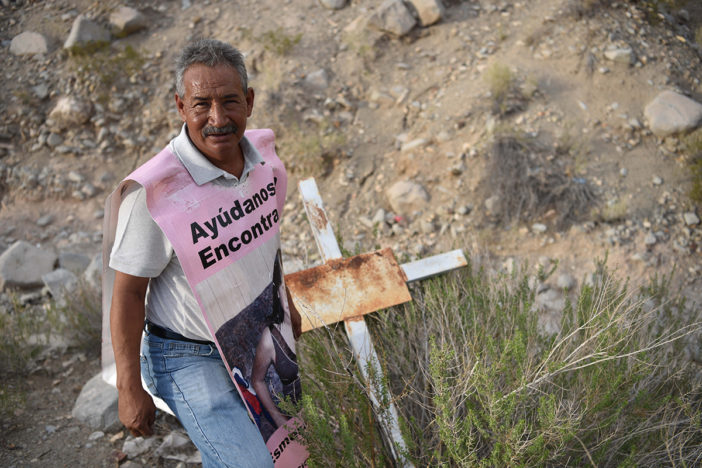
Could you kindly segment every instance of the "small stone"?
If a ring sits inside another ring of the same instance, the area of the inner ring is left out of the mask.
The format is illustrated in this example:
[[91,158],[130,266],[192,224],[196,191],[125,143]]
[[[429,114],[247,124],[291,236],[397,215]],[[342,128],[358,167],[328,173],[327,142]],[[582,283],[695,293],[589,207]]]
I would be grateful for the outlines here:
[[652,180],[653,185],[658,186],[662,185],[663,183],[663,179],[659,176],[654,176],[653,175]]
[[397,182],[386,190],[386,195],[391,207],[395,212],[404,216],[410,215],[417,211],[421,211],[426,208],[429,200],[429,195],[421,184],[407,180]]
[[411,141],[407,142],[402,145],[401,150],[403,152],[408,152],[420,147],[422,147],[428,144],[429,142],[430,141],[424,138],[418,138]]
[[49,50],[47,38],[38,32],[26,31],[12,38],[10,46],[10,52],[15,55],[25,55],[46,54]]
[[329,78],[327,73],[325,69],[320,69],[315,71],[308,74],[305,78],[305,83],[312,88],[319,90],[325,90],[329,85]]
[[89,435],[88,440],[93,441],[97,440],[105,436],[105,433],[102,431],[95,431]]
[[397,100],[390,95],[382,91],[373,88],[370,92],[368,99],[370,103],[375,103],[381,106],[391,106],[395,104],[396,101]]
[[457,213],[461,215],[467,215],[471,213],[473,209],[473,205],[471,204],[466,204],[468,205],[464,205],[460,206],[457,210]]
[[91,198],[95,196],[99,192],[97,188],[93,185],[89,183],[85,183],[81,189],[81,193],[85,195],[86,197]]
[[381,208],[377,210],[375,214],[371,220],[374,226],[375,225],[381,225],[385,224],[386,214],[385,210]]
[[149,451],[156,441],[156,438],[149,438],[145,439],[142,437],[136,437],[134,438],[130,436],[125,441],[123,445],[122,451],[127,454],[131,459]]
[[303,115],[303,121],[308,122],[312,122],[317,124],[321,124],[325,121],[325,117],[320,111],[316,109],[312,109],[307,111]]
[[326,8],[334,10],[343,9],[346,4],[346,0],[319,0],[321,5],[325,7]]
[[373,222],[368,218],[364,216],[360,216],[357,220],[367,228],[372,229],[373,227]]
[[622,47],[610,46],[604,51],[604,55],[608,60],[629,65],[633,63],[633,51],[631,47]]
[[75,183],[81,183],[85,180],[84,176],[79,173],[75,171],[70,171],[67,176],[68,180]]
[[32,87],[32,90],[34,94],[37,98],[41,100],[46,99],[49,95],[49,89],[47,85],[45,84],[41,84],[36,86]]
[[189,437],[176,431],[173,431],[164,438],[162,443],[154,452],[155,455],[165,457],[172,453],[181,451],[192,447]]
[[621,177],[626,177],[628,174],[628,169],[624,168],[621,168],[619,172]]
[[69,128],[86,123],[90,118],[92,111],[92,105],[87,101],[79,99],[74,96],[61,96],[50,113],[49,118],[60,128]]
[[547,226],[544,224],[540,223],[536,223],[532,225],[531,228],[534,233],[543,233],[547,231]]
[[459,176],[460,175],[465,171],[465,167],[463,163],[460,163],[453,165],[450,169],[451,174],[455,176]]
[[434,24],[440,20],[444,13],[444,8],[440,0],[409,0],[409,2],[414,8],[422,26],[428,26]]
[[49,214],[42,216],[37,220],[36,224],[41,227],[45,227],[50,224],[54,221],[54,219],[53,215]]
[[642,125],[640,121],[636,118],[632,118],[628,120],[628,122],[629,126],[634,129],[641,129],[642,127]]
[[691,226],[696,225],[700,223],[700,220],[696,213],[692,212],[687,212],[683,215],[685,223],[687,226]]
[[63,138],[59,135],[56,133],[50,133],[46,140],[46,144],[51,147],[53,148],[58,146],[62,144],[63,142]]
[[656,244],[657,243],[657,239],[655,235],[655,234],[648,232],[650,233],[647,233],[644,239],[644,244],[648,246],[651,246]]
[[434,224],[431,220],[424,220],[420,221],[420,227],[423,234],[427,235],[432,233],[436,230],[436,226]]

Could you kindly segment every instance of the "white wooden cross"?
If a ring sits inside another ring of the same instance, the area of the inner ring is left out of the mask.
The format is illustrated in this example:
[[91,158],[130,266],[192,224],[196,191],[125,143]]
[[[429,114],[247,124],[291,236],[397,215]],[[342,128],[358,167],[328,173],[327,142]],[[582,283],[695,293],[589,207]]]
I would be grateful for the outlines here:
[[[370,390],[370,397],[380,423],[387,441],[399,466],[412,467],[412,463],[405,458],[406,446],[400,431],[397,411],[391,400],[387,409],[381,407],[382,395],[388,395],[388,390],[382,387],[382,370],[362,314],[411,300],[405,283],[419,280],[454,269],[466,266],[467,262],[461,250],[457,250],[398,266],[389,249],[344,260],[323,206],[322,200],[313,177],[299,182],[299,188],[318,249],[325,264],[321,267],[287,275],[285,279],[296,303],[299,299],[312,309],[312,316],[305,314],[306,307],[298,307],[303,317],[303,331],[320,326],[343,320],[346,332],[362,374]],[[377,301],[385,301],[379,307]],[[398,277],[403,284],[397,285]]]

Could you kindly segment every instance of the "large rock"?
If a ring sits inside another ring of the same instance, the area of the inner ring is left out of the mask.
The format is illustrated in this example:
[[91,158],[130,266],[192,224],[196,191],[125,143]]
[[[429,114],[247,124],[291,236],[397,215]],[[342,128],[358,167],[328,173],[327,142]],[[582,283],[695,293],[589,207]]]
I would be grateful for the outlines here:
[[423,211],[427,206],[429,200],[429,196],[423,186],[417,183],[410,181],[398,181],[386,190],[386,195],[393,210],[397,214],[407,216],[419,211]]
[[59,267],[70,271],[76,275],[82,275],[91,263],[91,258],[85,254],[70,252],[61,252],[58,257]]
[[325,7],[325,8],[337,10],[337,9],[341,9],[345,6],[346,2],[346,0],[319,0],[321,5]]
[[54,252],[36,247],[24,241],[17,241],[0,256],[0,290],[12,288],[29,289],[27,288],[42,287],[42,275],[52,271],[57,260],[57,256]]
[[10,52],[16,55],[25,55],[44,54],[49,51],[49,46],[47,38],[40,33],[29,31],[25,31],[13,38],[10,45]]
[[86,424],[91,428],[104,431],[110,431],[118,428],[120,424],[118,416],[118,394],[116,388],[106,383],[102,378],[102,374],[98,373],[86,383],[76,401],[71,415],[76,419]]
[[651,131],[658,136],[662,137],[671,135],[676,133],[688,131],[696,128],[702,119],[702,104],[675,92],[667,90],[661,93],[645,107],[644,114],[648,121]]
[[82,279],[89,285],[96,289],[100,289],[102,282],[102,277],[103,263],[101,254],[96,254],[91,261],[84,273]]
[[439,21],[442,17],[444,13],[444,9],[440,0],[410,0],[410,3],[414,8],[422,26],[429,26]]
[[566,298],[562,292],[552,288],[546,288],[537,294],[534,303],[534,308],[538,311],[537,326],[540,332],[546,335],[556,335],[561,329],[562,314],[566,304]]
[[86,123],[90,118],[92,111],[92,107],[90,103],[72,96],[61,96],[48,116],[59,128],[69,128]]
[[397,36],[402,36],[406,34],[413,28],[416,23],[415,18],[401,0],[388,0],[379,6],[375,14],[370,17],[369,24],[383,31],[388,32]]
[[78,47],[86,45],[90,43],[105,43],[110,41],[111,37],[110,32],[100,25],[90,20],[83,15],[79,15],[74,21],[69,35],[64,44],[64,49],[69,49],[78,46]]
[[620,47],[613,45],[606,48],[604,52],[605,58],[612,61],[629,65],[633,63],[634,59],[633,49],[628,46],[622,46]]
[[76,275],[70,271],[62,268],[60,268],[42,275],[42,280],[54,299],[60,302],[64,301],[66,295],[75,290],[78,283],[78,279]]
[[148,24],[147,19],[139,10],[125,6],[120,6],[110,14],[109,20],[112,32],[116,37],[123,37],[146,28]]

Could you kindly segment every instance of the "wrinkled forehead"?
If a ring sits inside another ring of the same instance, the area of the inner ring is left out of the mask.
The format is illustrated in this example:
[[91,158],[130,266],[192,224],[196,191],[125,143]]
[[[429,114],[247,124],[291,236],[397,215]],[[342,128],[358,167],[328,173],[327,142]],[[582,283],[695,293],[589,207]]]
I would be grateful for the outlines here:
[[183,83],[186,89],[186,93],[189,88],[200,88],[204,87],[209,88],[227,88],[236,87],[244,91],[241,78],[236,68],[228,64],[224,63],[211,66],[201,63],[194,63],[185,70],[183,76]]

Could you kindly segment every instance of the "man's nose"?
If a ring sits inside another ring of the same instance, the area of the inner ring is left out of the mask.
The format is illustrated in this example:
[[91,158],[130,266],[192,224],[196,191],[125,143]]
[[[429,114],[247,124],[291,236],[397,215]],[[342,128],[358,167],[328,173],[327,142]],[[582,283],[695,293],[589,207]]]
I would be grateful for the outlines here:
[[209,116],[209,123],[215,127],[219,127],[227,124],[228,122],[224,108],[221,104],[217,102],[213,102],[210,108]]

